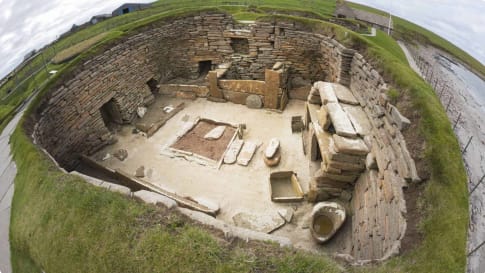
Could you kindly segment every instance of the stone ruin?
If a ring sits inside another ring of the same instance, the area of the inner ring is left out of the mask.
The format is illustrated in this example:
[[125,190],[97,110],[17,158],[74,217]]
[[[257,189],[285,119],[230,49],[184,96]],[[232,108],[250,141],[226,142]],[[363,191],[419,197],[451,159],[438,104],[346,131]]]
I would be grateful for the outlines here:
[[126,124],[134,121],[138,108],[149,105],[159,93],[182,98],[206,98],[213,101],[250,105],[283,111],[289,99],[306,100],[304,141],[314,173],[307,196],[309,201],[315,202],[336,198],[350,201],[352,224],[350,254],[357,260],[378,260],[387,258],[399,252],[400,244],[406,229],[406,208],[402,189],[407,183],[419,181],[415,165],[401,131],[406,129],[410,122],[386,98],[387,85],[376,69],[354,50],[346,48],[334,39],[315,32],[308,32],[306,27],[297,23],[280,20],[242,24],[234,21],[230,15],[207,11],[179,18],[164,20],[142,28],[115,43],[104,47],[100,52],[81,63],[64,77],[63,81],[52,87],[38,109],[34,135],[39,144],[44,148],[67,170],[75,169],[81,154],[90,155],[115,141],[115,136],[109,129],[109,124]]

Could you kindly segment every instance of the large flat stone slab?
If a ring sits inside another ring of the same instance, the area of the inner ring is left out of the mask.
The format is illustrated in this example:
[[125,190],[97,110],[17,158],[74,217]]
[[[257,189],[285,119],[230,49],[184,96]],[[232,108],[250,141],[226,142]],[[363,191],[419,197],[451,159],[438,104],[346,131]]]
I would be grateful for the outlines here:
[[359,105],[359,102],[348,88],[342,85],[338,84],[333,84],[333,89],[338,100],[340,102],[352,105]]
[[333,135],[332,137],[335,145],[336,150],[341,153],[353,155],[360,155],[365,156],[369,153],[369,149],[365,143],[362,139],[354,139],[343,137],[337,135]]
[[369,120],[365,112],[362,108],[361,106],[356,106],[343,104],[342,107],[343,109],[347,114],[356,132],[361,136],[369,135],[372,129],[372,125]]
[[332,83],[324,82],[316,82],[314,86],[318,89],[320,96],[322,104],[325,105],[328,103],[337,103],[338,101],[333,88],[333,84]]
[[247,166],[251,160],[258,146],[255,142],[248,141],[246,142],[245,142],[241,151],[238,157],[237,162],[238,164],[243,166]]
[[223,135],[226,128],[226,126],[218,126],[216,127],[207,133],[204,137],[204,139],[211,140],[216,140],[220,138]]
[[354,128],[349,118],[338,103],[328,103],[327,106],[330,118],[335,129],[337,134],[341,136],[355,138],[357,137],[357,133]]
[[265,214],[254,214],[242,212],[237,214],[232,217],[234,222],[236,226],[246,228],[248,229],[266,233],[271,233],[285,224],[285,220],[277,212]]
[[235,139],[231,144],[225,155],[224,159],[224,163],[227,164],[233,164],[237,161],[237,157],[244,143],[244,141],[240,139]]

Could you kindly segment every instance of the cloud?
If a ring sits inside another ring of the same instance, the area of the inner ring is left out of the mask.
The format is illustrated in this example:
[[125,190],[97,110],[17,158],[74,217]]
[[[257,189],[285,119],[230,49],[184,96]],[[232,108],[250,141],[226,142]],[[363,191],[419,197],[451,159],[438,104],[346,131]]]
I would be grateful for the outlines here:
[[418,0],[396,1],[382,0],[351,0],[354,2],[374,7],[386,11],[417,24],[435,33],[449,41],[470,54],[485,65],[485,53],[483,47],[485,43],[485,16],[483,16],[485,9],[485,1],[473,0],[463,0],[459,1],[451,0],[428,0],[426,1]]
[[[126,2],[126,0],[85,0],[81,1],[63,0],[31,0],[27,1],[13,0],[0,0],[0,5],[2,8],[0,12],[0,60],[4,60],[0,69],[0,78],[2,78],[22,62],[23,58],[26,54],[34,49],[39,49],[56,39],[59,35],[65,32],[71,28],[73,24],[81,24],[87,21],[94,15],[105,13],[109,13],[120,5]],[[154,0],[137,0],[137,2],[151,2]]]

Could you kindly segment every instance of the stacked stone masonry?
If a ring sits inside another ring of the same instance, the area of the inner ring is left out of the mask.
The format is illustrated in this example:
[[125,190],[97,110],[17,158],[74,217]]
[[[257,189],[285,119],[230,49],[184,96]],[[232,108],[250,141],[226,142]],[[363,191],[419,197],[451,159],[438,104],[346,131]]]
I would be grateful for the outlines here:
[[[381,76],[361,55],[326,36],[305,31],[296,24],[280,21],[255,23],[247,26],[237,23],[228,15],[215,12],[202,12],[195,15],[159,22],[140,29],[110,47],[106,47],[65,75],[63,81],[52,87],[39,108],[35,135],[40,144],[65,168],[71,169],[76,166],[80,154],[91,154],[115,140],[101,113],[101,108],[108,103],[119,112],[119,123],[131,123],[136,117],[136,108],[150,104],[157,93],[148,86],[147,81],[156,80],[159,84],[160,92],[166,94],[189,93],[196,97],[210,97],[213,90],[219,90],[220,100],[236,96],[241,104],[249,94],[261,96],[264,106],[270,108],[283,108],[293,79],[298,78],[312,83],[322,81],[337,83],[336,101],[322,102],[320,88],[314,86],[309,96],[307,125],[320,151],[312,149],[312,157],[318,158],[318,152],[322,158],[321,166],[311,184],[310,198],[315,201],[333,197],[351,199],[353,256],[360,260],[382,259],[398,251],[406,223],[404,217],[405,209],[402,188],[407,182],[420,180],[401,131],[406,129],[410,122],[386,98],[387,87]],[[222,75],[202,74],[201,64],[210,64],[212,69],[230,63]],[[264,92],[258,91],[257,84],[275,86],[277,96],[267,99]],[[249,80],[256,89],[234,88],[230,86],[240,80]],[[338,145],[349,141],[357,142],[358,152]],[[348,114],[348,120],[337,122],[342,113]],[[285,69],[272,69],[275,63],[282,63]],[[363,115],[367,121],[356,126]],[[338,122],[338,133],[331,131]],[[190,85],[191,81],[203,83]]]
[[[199,62],[210,61],[212,66],[232,62],[232,68],[238,69],[237,73],[227,71],[225,79],[236,79],[265,80],[265,69],[271,69],[275,62],[283,62],[287,64],[293,77],[299,77],[309,80],[321,80],[338,81],[346,75],[340,69],[341,46],[335,41],[322,35],[300,31],[295,24],[283,22],[258,22],[249,26],[236,24],[229,15],[210,12],[203,12],[197,15],[162,22],[146,27],[87,60],[66,76],[66,80],[52,89],[43,105],[36,133],[38,140],[65,168],[72,169],[78,162],[78,156],[82,153],[91,154],[113,141],[113,137],[104,123],[99,109],[109,101],[119,110],[122,123],[129,123],[134,119],[137,107],[149,104],[154,98],[146,82],[153,78],[162,84],[178,79],[194,80],[200,77]],[[234,54],[231,44],[231,38],[248,38],[249,55]],[[205,90],[200,88],[191,88],[196,96],[206,96]]]

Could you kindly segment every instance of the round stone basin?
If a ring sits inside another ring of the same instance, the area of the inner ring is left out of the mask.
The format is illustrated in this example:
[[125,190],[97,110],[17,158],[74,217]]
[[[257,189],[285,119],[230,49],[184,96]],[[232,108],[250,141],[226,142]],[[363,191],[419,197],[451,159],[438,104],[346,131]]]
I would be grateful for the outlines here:
[[341,205],[335,202],[320,202],[313,207],[312,214],[312,222],[310,227],[313,238],[319,243],[323,243],[327,241],[332,238],[345,221],[346,215],[345,208]]

